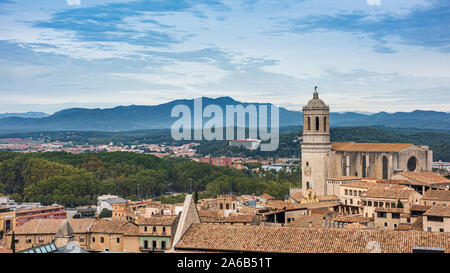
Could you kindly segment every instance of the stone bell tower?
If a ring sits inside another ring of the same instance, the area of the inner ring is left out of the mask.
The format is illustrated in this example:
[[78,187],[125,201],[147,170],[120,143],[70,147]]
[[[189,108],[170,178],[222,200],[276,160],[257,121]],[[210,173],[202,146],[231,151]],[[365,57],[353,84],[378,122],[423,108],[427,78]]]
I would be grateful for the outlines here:
[[303,137],[301,146],[302,154],[302,188],[303,196],[307,195],[307,189],[312,189],[317,196],[327,195],[326,188],[326,180],[328,176],[328,172],[329,158],[331,150],[329,123],[329,108],[319,97],[316,85],[315,90],[313,95],[313,99],[309,101],[307,105],[303,107]]

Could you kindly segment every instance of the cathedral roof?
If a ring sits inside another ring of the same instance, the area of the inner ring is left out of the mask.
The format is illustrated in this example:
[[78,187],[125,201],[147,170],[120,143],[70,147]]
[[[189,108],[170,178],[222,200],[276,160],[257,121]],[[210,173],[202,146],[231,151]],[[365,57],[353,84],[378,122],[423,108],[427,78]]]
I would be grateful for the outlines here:
[[332,150],[335,151],[361,152],[397,152],[414,145],[407,143],[365,143],[345,142],[338,142],[336,143],[332,143]]
[[70,237],[74,236],[74,233],[72,228],[67,219],[63,221],[63,222],[60,226],[55,236],[55,238],[59,238]]

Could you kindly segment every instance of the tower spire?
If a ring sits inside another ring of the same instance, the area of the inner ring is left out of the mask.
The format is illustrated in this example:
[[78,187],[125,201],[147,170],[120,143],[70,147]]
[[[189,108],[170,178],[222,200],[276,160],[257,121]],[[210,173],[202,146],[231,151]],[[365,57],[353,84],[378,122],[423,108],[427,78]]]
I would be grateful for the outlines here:
[[316,84],[315,89],[313,96],[314,99],[318,99],[319,97],[317,89],[318,89],[318,87]]

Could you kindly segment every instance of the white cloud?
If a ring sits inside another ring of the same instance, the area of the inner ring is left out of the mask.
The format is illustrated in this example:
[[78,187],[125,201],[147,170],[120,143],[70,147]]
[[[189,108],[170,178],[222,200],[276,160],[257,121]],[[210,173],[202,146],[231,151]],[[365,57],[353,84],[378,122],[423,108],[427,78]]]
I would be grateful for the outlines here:
[[366,0],[367,4],[371,6],[376,6],[374,5],[378,6],[382,4],[381,1],[382,0]]
[[66,0],[67,4],[71,6],[80,6],[81,4],[81,0]]

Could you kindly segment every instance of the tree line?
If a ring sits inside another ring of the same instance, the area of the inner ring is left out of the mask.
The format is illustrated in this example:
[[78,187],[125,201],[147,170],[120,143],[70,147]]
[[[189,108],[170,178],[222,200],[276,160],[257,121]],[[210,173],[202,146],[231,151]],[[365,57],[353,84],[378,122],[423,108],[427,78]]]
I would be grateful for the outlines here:
[[56,203],[71,206],[95,204],[98,196],[104,194],[115,194],[128,199],[134,200],[158,197],[170,192],[189,192],[200,191],[203,197],[226,193],[245,194],[258,194],[267,193],[282,200],[288,194],[290,187],[299,187],[301,182],[301,172],[299,168],[291,171],[285,170],[276,173],[272,171],[262,171],[258,173],[247,170],[239,170],[228,167],[219,167],[180,158],[158,158],[154,156],[124,152],[104,153],[71,154],[63,152],[54,152],[25,154],[9,152],[0,152],[0,192],[19,202],[23,201],[50,204]]

